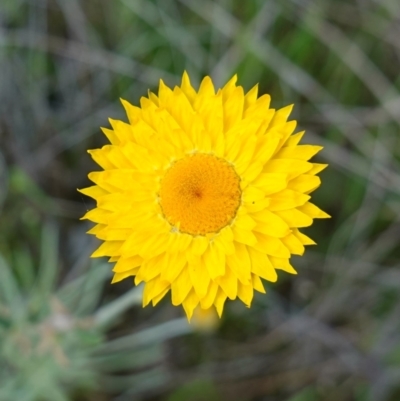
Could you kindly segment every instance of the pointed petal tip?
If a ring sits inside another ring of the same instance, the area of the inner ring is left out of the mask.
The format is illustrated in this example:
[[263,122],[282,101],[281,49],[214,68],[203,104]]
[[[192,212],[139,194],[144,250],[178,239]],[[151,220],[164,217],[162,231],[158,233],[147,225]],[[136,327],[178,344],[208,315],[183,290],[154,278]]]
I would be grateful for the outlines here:
[[101,251],[99,253],[99,249],[95,250],[90,256],[90,258],[97,258],[105,256]]
[[221,320],[222,317],[223,309],[223,306],[222,308],[216,307],[217,312],[218,316]]
[[144,297],[143,295],[142,302],[142,307],[144,308],[149,305],[151,301],[152,301],[150,297]]
[[190,310],[190,308],[188,309],[186,308],[182,305],[185,312],[187,318],[188,324],[191,324],[191,318],[192,320],[194,310]]

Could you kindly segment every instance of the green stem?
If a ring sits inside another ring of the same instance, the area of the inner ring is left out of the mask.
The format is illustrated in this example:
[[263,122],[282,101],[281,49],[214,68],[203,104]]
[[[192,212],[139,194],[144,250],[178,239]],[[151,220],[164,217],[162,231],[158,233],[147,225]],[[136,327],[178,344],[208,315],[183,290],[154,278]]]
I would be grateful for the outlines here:
[[96,352],[111,353],[125,351],[131,349],[141,348],[163,342],[169,339],[185,335],[193,331],[193,327],[187,321],[186,317],[182,318],[177,318],[140,331],[108,342],[101,345],[97,348]]
[[124,312],[132,306],[140,305],[142,301],[142,287],[135,287],[128,292],[118,298],[112,302],[102,307],[98,310],[94,316],[94,323],[96,327],[101,326],[105,326],[109,324],[118,317]]

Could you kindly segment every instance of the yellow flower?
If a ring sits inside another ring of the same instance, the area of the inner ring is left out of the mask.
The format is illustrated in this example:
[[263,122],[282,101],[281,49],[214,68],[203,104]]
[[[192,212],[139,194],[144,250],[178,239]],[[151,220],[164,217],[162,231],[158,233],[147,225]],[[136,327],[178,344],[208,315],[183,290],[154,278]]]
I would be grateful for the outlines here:
[[122,100],[130,123],[110,119],[112,129],[102,129],[111,144],[89,152],[104,171],[90,173],[88,178],[96,184],[80,191],[97,200],[97,207],[82,217],[98,224],[88,232],[104,241],[91,257],[109,256],[111,262],[115,262],[113,283],[134,275],[136,284],[144,282],[143,307],[152,302],[154,307],[170,290],[173,305],[183,305],[189,321],[196,307],[204,309],[215,307],[220,317],[226,300],[238,298],[247,306],[251,305],[254,290],[265,293],[262,279],[272,282],[277,280],[277,268],[296,275],[289,261],[291,254],[303,255],[305,245],[315,243],[298,229],[310,226],[315,218],[330,217],[309,201],[309,194],[320,185],[319,172],[327,166],[307,161],[320,150],[321,146],[297,145],[305,132],[294,133],[296,121],[287,121],[292,105],[276,110],[269,108],[270,98],[267,94],[257,98],[257,85],[246,94],[241,86],[236,86],[236,75],[216,94],[210,77],[204,78],[197,93],[191,85],[188,75],[184,72],[181,86],[170,89],[161,80],[158,96],[150,92],[148,98],[141,98],[141,108]]

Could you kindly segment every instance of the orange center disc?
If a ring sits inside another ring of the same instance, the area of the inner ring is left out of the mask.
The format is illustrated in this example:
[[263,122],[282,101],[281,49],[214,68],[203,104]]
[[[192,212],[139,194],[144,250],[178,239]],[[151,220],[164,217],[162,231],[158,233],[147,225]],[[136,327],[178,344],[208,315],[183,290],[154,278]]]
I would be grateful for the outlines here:
[[180,231],[193,235],[203,235],[217,232],[230,223],[235,216],[240,203],[241,194],[239,177],[231,165],[224,160],[208,154],[193,154],[175,162],[166,172],[161,182],[160,195],[160,205],[167,221],[173,226],[178,227]]

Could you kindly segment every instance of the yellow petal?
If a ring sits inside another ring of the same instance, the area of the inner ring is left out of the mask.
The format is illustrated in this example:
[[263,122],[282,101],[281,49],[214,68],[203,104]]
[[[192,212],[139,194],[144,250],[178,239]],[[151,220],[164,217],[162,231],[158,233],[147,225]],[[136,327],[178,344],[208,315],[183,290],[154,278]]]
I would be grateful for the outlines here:
[[205,296],[201,299],[200,300],[201,306],[203,309],[207,309],[211,307],[214,304],[215,300],[218,290],[219,287],[217,283],[212,280],[211,281],[208,290]]
[[230,128],[239,122],[242,118],[244,102],[244,95],[243,88],[239,86],[234,88],[231,92],[229,96],[227,96],[223,103],[224,117],[224,129],[223,127],[224,132],[228,132]]
[[195,113],[191,104],[188,99],[184,93],[179,87],[175,87],[173,93],[174,107],[169,110],[171,114],[175,119],[181,128],[189,135],[191,135],[193,122],[195,118]]
[[331,216],[326,213],[310,202],[308,202],[297,209],[299,209],[299,210],[312,218],[330,218]]
[[204,77],[200,84],[198,95],[199,95],[196,99],[196,100],[203,97],[208,98],[206,97],[211,97],[215,95],[215,91],[214,86],[210,77],[206,76],[207,77]]
[[222,247],[223,246],[216,241],[210,244],[210,246],[204,254],[203,259],[204,263],[207,268],[209,275],[212,280],[216,278],[225,274],[225,253]]
[[169,291],[170,289],[169,287],[164,290],[158,295],[152,298],[152,305],[153,307],[157,305],[164,297]]
[[[161,167],[160,160],[150,156],[148,150],[144,147],[139,145],[131,142],[125,144],[123,148],[121,148],[122,152],[125,157],[130,162],[125,166],[119,166],[122,168],[135,168],[140,171],[153,172],[155,168]],[[111,153],[110,158],[114,163],[117,158],[123,157],[119,154],[114,157]]]
[[85,195],[93,198],[96,199],[109,193],[104,189],[96,185],[82,189],[78,189],[78,191]]
[[254,181],[261,173],[263,169],[265,163],[260,160],[262,159],[256,159],[254,155],[253,156],[252,163],[250,163],[248,167],[242,174],[242,178],[241,185],[246,184],[242,187],[244,188],[250,183]]
[[257,201],[253,201],[244,203],[246,209],[250,215],[253,215],[254,213],[261,212],[267,209],[270,203],[270,199],[269,198],[265,198]]
[[257,138],[251,137],[245,141],[246,145],[245,149],[244,149],[235,157],[234,162],[236,172],[241,176],[245,174],[251,164],[253,164],[254,158],[254,152],[256,148],[257,142]]
[[93,258],[97,257],[110,256],[120,255],[120,250],[123,243],[122,241],[107,241],[102,244],[96,251],[91,254],[92,259]]
[[305,250],[305,249],[302,243],[295,235],[291,233],[287,236],[281,239],[284,245],[289,249],[290,253],[298,255],[303,255]]
[[160,79],[159,85],[159,89],[158,93],[159,103],[160,107],[164,107],[168,108],[171,104],[171,100],[173,96],[172,90],[168,87],[166,86],[164,82]]
[[101,127],[102,132],[103,132],[108,139],[112,145],[116,145],[120,144],[121,141],[120,140],[114,131],[106,128]]
[[252,230],[272,236],[277,237],[283,237],[287,235],[290,231],[289,224],[277,214],[279,212],[273,213],[268,210],[263,210],[263,211],[252,214],[252,218],[258,223],[256,227]]
[[210,283],[210,277],[207,268],[204,264],[201,257],[193,255],[188,254],[188,269],[192,284],[197,295],[201,299],[206,295],[208,287]]
[[[256,148],[257,149],[254,154],[254,160],[262,160],[268,167],[268,163],[272,163],[271,158],[275,152],[281,140],[281,136],[277,133],[272,132],[259,138]],[[280,173],[281,171],[267,170],[264,172]],[[282,171],[284,173],[286,171]]]
[[232,230],[230,226],[227,226],[221,230],[219,234],[215,239],[216,245],[220,246],[223,250],[226,255],[231,254],[235,252],[235,249],[233,245],[234,237]]
[[[255,149],[257,142],[255,134],[260,124],[260,120],[250,120],[242,120],[233,126],[230,130],[225,133],[225,158],[236,166],[236,161],[241,159],[242,166],[241,171],[246,171],[246,167],[250,165],[249,161],[250,161]],[[250,146],[249,151],[241,145],[245,142],[249,142]]]
[[142,277],[144,281],[148,282],[152,280],[156,277],[160,275],[162,271],[166,270],[168,268],[167,259],[165,253],[161,253],[160,255],[153,257],[149,259],[144,259],[139,270],[138,275]]
[[257,245],[253,247],[261,252],[265,253],[272,256],[283,258],[290,258],[290,252],[284,245],[280,239],[263,234],[259,233],[255,233],[258,241]]
[[277,193],[276,193],[271,196],[270,201],[269,210],[273,212],[281,210],[285,210],[294,208],[305,204],[311,197],[308,195],[289,189],[286,189]]
[[252,231],[249,231],[238,227],[238,226],[234,225],[232,228],[232,231],[234,235],[234,240],[239,243],[249,245],[251,246],[256,244],[257,243],[257,239],[254,235]]
[[280,125],[278,125],[271,128],[272,131],[276,131],[280,133],[281,135],[281,139],[277,149],[278,152],[284,144],[285,144],[287,140],[293,133],[296,128],[298,122],[294,121],[290,121]]
[[88,231],[87,232],[88,234],[92,234],[98,236],[96,235],[100,233],[108,226],[105,224],[97,224]]
[[214,304],[216,308],[217,312],[220,318],[222,316],[224,305],[227,298],[227,297],[224,291],[223,291],[220,287],[216,296]]
[[102,150],[106,148],[108,148],[107,158],[111,163],[111,165],[116,167],[111,167],[108,169],[116,169],[114,168],[123,169],[128,169],[128,170],[135,167],[135,165],[130,161],[129,156],[125,156],[124,151],[123,153],[123,148],[115,146],[110,146],[106,145],[108,146],[104,146]]
[[295,209],[284,210],[275,212],[275,214],[281,218],[283,220],[291,227],[306,227],[312,225],[313,219],[306,214],[295,208]]
[[196,91],[194,89],[191,85],[190,81],[189,76],[185,70],[182,77],[181,89],[184,92],[190,102],[193,103],[194,99],[196,95]]
[[202,122],[201,127],[205,128],[199,132],[198,141],[199,150],[207,152],[213,151],[218,153],[217,155],[221,157],[223,154],[225,146],[224,139],[222,131],[223,127],[223,119],[222,100],[221,95],[215,95],[211,94],[197,97],[193,106],[195,109]]
[[195,291],[192,290],[182,303],[183,307],[185,311],[189,322],[190,322],[191,319],[193,314],[194,309],[196,308],[199,303],[199,299]]
[[169,240],[169,234],[162,232],[157,235],[153,235],[147,238],[147,239],[142,246],[139,252],[138,252],[140,256],[147,259],[157,255],[165,253],[167,249],[169,243],[168,238]]
[[175,253],[167,253],[168,261],[168,268],[164,269],[161,273],[161,278],[166,281],[173,283],[174,281],[179,275],[184,267],[185,267],[187,263],[185,254],[177,252]]
[[271,159],[265,166],[263,171],[266,173],[279,173],[288,174],[289,180],[307,172],[312,169],[312,164],[308,162],[300,160],[288,159]]
[[130,270],[135,269],[141,265],[143,261],[143,259],[137,255],[129,258],[119,258],[118,262],[116,264],[113,269],[113,272],[118,273],[122,273]]
[[250,231],[251,229],[255,227],[256,223],[248,214],[244,212],[240,213],[240,211],[245,209],[243,209],[243,208],[238,211],[237,216],[234,222],[234,226],[236,226],[239,228]]
[[258,92],[258,84],[256,84],[245,96],[244,106],[244,110],[246,110],[252,105],[256,103]]
[[112,279],[111,284],[113,284],[119,282],[128,277],[136,275],[138,268],[134,268],[134,269],[129,270],[122,273],[115,273]]
[[268,111],[271,99],[269,95],[265,94],[264,94],[256,100],[256,102],[250,105],[249,106],[245,111],[243,115],[243,118],[250,118],[265,117],[267,111]]
[[305,245],[315,245],[316,243],[310,238],[301,232],[296,228],[292,230],[293,235],[294,235]]
[[153,234],[153,232],[149,230],[144,230],[134,231],[126,240],[121,248],[121,252],[126,256],[133,256],[137,254],[145,259],[147,259],[165,252],[168,245],[168,235],[161,230],[157,230],[157,227],[154,231],[159,234]]
[[123,106],[126,112],[128,118],[131,125],[135,125],[135,124],[141,117],[141,109],[131,104],[127,101],[123,99],[120,99]]
[[274,266],[277,269],[285,271],[288,273],[293,274],[297,274],[297,272],[290,263],[289,260],[289,259],[284,258],[270,257],[271,262]]
[[256,186],[249,185],[245,190],[242,196],[244,202],[249,203],[256,202],[261,200],[265,198],[265,194],[263,190],[255,187]]
[[172,282],[171,286],[172,300],[172,304],[175,306],[180,305],[185,299],[189,293],[192,288],[192,284],[188,269],[185,267],[181,272],[175,281]]
[[[162,222],[158,222],[159,218],[155,214],[155,212],[147,211],[145,214],[140,208],[141,204],[134,203],[132,208],[127,212],[123,213],[115,213],[112,215],[112,219],[109,219],[109,226],[115,228],[125,228],[132,229],[136,227],[141,227],[143,231],[148,231],[150,227],[156,227],[161,230],[162,228]],[[150,209],[149,205],[146,206]]]
[[114,133],[118,138],[121,144],[122,143],[128,142],[134,140],[134,137],[131,125],[119,120],[115,120],[110,118],[109,121],[114,131]]
[[268,257],[265,253],[259,251],[253,248],[249,247],[248,249],[251,262],[251,272],[262,278],[271,282],[277,282],[277,274],[273,266]]
[[253,284],[245,285],[239,282],[238,285],[238,296],[247,307],[250,307],[253,297]]
[[109,158],[109,154],[112,148],[111,146],[105,146],[101,149],[88,150],[88,152],[96,163],[102,167],[104,169],[113,169],[117,166],[111,162]]
[[225,275],[221,277],[219,277],[215,280],[223,290],[228,297],[232,300],[236,298],[237,294],[237,281],[238,281],[235,275],[229,267],[227,266],[225,271]]
[[255,290],[261,293],[265,294],[266,292],[265,290],[262,282],[258,275],[254,274],[252,274],[252,283]]
[[306,194],[310,193],[320,186],[321,181],[319,177],[317,176],[312,175],[308,174],[304,174],[290,181],[289,184],[288,188],[298,192],[306,193]]
[[[129,237],[133,230],[129,229],[125,229],[115,228],[106,227],[101,234],[101,239],[109,241],[123,241],[127,238]],[[100,238],[100,235],[97,237]]]
[[283,190],[287,187],[288,183],[288,175],[280,173],[263,173],[258,176],[252,183],[252,185],[259,188],[263,191],[265,195],[273,194]]
[[147,306],[150,302],[154,298],[158,296],[163,293],[165,294],[168,289],[170,288],[170,284],[164,281],[163,281],[158,277],[157,277],[152,280],[146,283],[144,287],[143,298],[143,307]]
[[271,122],[271,126],[280,126],[286,122],[289,116],[290,115],[294,105],[293,104],[284,107],[276,111],[274,116]]
[[295,159],[307,161],[324,148],[323,147],[314,145],[300,145],[298,146],[281,148],[279,152],[276,154],[276,158],[287,159]]
[[193,239],[191,235],[183,233],[177,232],[173,232],[175,233],[170,233],[170,243],[169,241],[167,252],[171,253],[175,253],[184,252],[189,248]]
[[97,204],[98,208],[109,210],[113,212],[127,212],[131,207],[131,203],[129,198],[125,195],[121,193],[111,193],[103,196],[98,199]]
[[246,245],[239,243],[235,242],[235,253],[226,257],[227,267],[228,265],[230,269],[241,282],[245,284],[249,284],[251,277],[251,263],[248,251]]
[[159,106],[159,102],[158,98],[155,94],[150,91],[148,91],[148,95],[149,99],[155,106]]
[[307,172],[311,175],[315,175],[317,174],[323,170],[329,165],[327,164],[323,164],[313,163],[313,166],[311,170]]
[[290,136],[285,143],[284,147],[292,147],[297,145],[305,134],[305,130]]
[[96,208],[87,212],[81,219],[82,220],[87,219],[95,223],[107,224],[112,213],[110,211],[102,209]]
[[140,192],[144,192],[148,195],[150,193],[144,185],[138,180],[147,180],[147,185],[152,182],[155,187],[156,183],[156,175],[143,173],[138,173],[132,170],[124,170],[120,169],[118,170],[111,170],[99,172],[93,172],[88,175],[89,179],[109,192],[113,193],[118,191],[118,189],[123,190],[130,188],[136,191],[134,192],[141,196]]
[[199,256],[203,255],[205,251],[206,251],[209,245],[209,240],[207,237],[203,236],[196,236],[198,237],[194,237],[191,243],[190,249],[195,255]]
[[221,91],[223,95],[224,101],[230,97],[234,92],[236,88],[237,76],[237,74],[235,74],[225,85],[222,89]]

